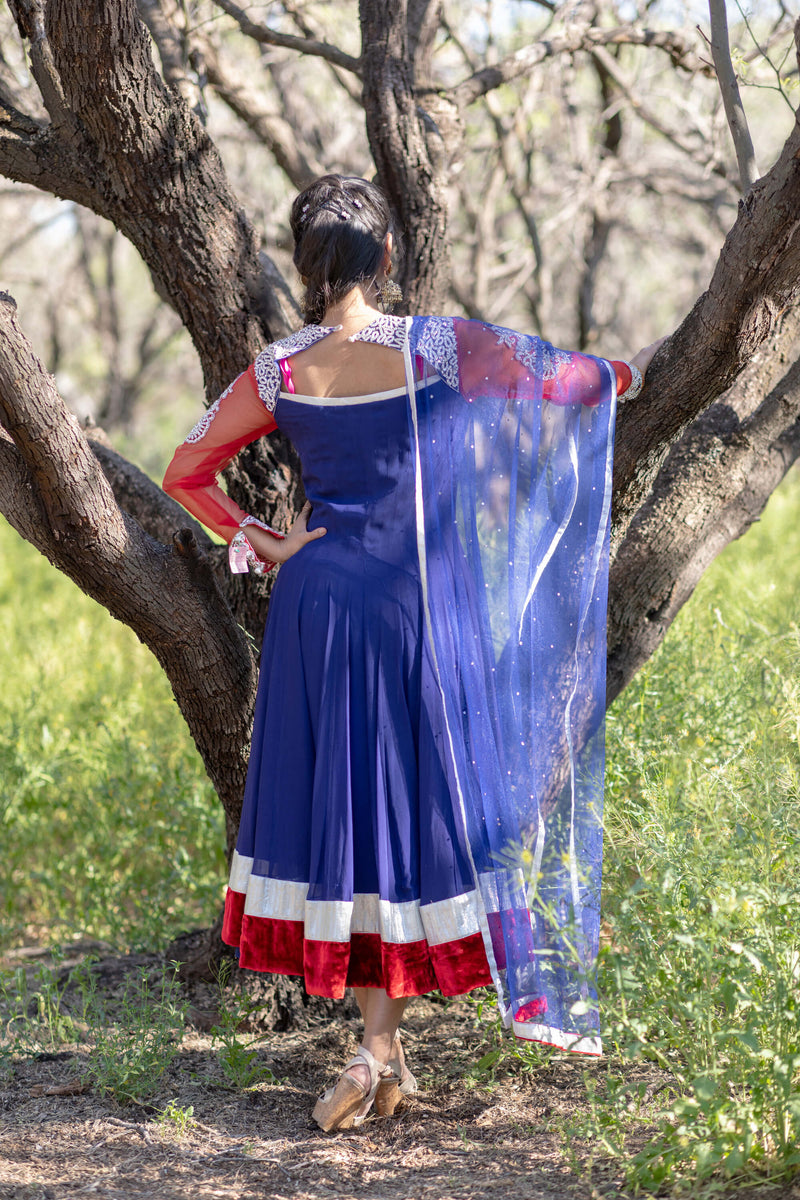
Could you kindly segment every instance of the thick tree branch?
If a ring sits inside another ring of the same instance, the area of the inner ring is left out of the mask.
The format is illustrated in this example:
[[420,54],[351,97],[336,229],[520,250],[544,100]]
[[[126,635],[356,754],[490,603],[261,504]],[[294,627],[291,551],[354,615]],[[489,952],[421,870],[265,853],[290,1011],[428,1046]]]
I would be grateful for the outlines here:
[[426,86],[431,82],[432,58],[437,29],[441,23],[442,11],[442,0],[409,0],[408,11],[408,50],[413,66],[416,87]]
[[115,501],[122,510],[135,520],[149,536],[166,545],[171,543],[176,530],[182,528],[190,530],[199,551],[205,554],[227,550],[223,547],[216,546],[201,525],[186,513],[178,503],[164,493],[142,470],[126,459],[113,448],[103,430],[99,426],[89,425],[82,429],[91,449],[112,489]]
[[[368,0],[360,0],[364,78],[364,103],[368,135],[379,178],[387,192],[407,238],[400,280],[410,312],[437,311],[441,304],[449,268],[449,254],[446,236],[447,216],[448,153],[455,138],[447,132],[448,112],[443,108],[434,115],[420,108],[415,88],[412,64],[408,55],[405,0],[391,5],[377,5]],[[431,94],[427,99],[431,111],[438,98]]]
[[775,337],[757,354],[726,395],[697,419],[671,450],[655,480],[652,493],[636,514],[612,567],[609,592],[608,663],[608,703],[614,699],[660,644],[675,616],[691,594],[704,571],[729,542],[743,534],[760,515],[770,495],[800,453],[800,308],[786,316]]
[[[216,147],[184,102],[165,86],[152,61],[149,35],[139,20],[133,0],[92,0],[78,12],[69,0],[50,0],[47,10],[47,32],[67,103],[78,118],[103,203],[100,210],[134,243],[193,338],[205,372],[209,395],[215,395],[254,357],[263,344],[264,331],[250,301],[260,277],[255,234],[231,193]],[[73,52],[78,43],[82,49],[80,57]]]
[[0,507],[11,523],[86,592],[132,629],[155,654],[171,681],[176,698],[228,815],[231,830],[238,818],[246,764],[249,723],[255,680],[254,663],[245,636],[236,623],[188,529],[176,540],[176,553],[150,538],[132,518],[121,511],[92,450],[19,328],[12,298],[0,293],[0,419],[10,436],[0,437]]
[[12,134],[24,139],[38,136],[46,128],[46,124],[27,115],[18,110],[13,103],[11,98],[0,83],[0,129],[5,134]]
[[251,21],[246,12],[231,0],[214,0],[215,4],[233,18],[245,34],[261,44],[273,45],[295,50],[303,54],[321,57],[333,64],[360,76],[361,72],[361,60],[354,57],[327,43],[308,38],[277,32],[264,25]]
[[[194,341],[205,374],[207,395],[212,400],[255,357],[268,339],[286,331],[271,328],[270,321],[282,309],[260,261],[256,233],[232,193],[216,146],[183,100],[164,84],[152,61],[150,37],[137,15],[135,0],[90,0],[78,9],[70,0],[49,0],[46,13],[46,32],[67,105],[74,114],[80,137],[68,146],[77,162],[69,192],[59,180],[53,191],[85,203],[110,220],[135,245],[152,274],[159,294],[171,303]],[[297,507],[297,460],[289,444],[276,435],[267,447],[249,448],[227,474],[229,488],[242,507],[278,525],[287,524]],[[247,597],[234,586],[231,591],[240,621],[254,632],[263,628],[266,588],[252,588]],[[34,171],[12,175],[37,184]]]
[[0,174],[11,180],[34,186],[57,197],[73,200],[102,213],[104,208],[103,198],[96,186],[91,162],[73,142],[64,143],[59,135],[49,126],[31,129],[27,123],[28,117],[19,122],[15,116],[6,121],[0,109]]
[[495,65],[483,68],[460,82],[448,93],[460,108],[464,108],[489,91],[528,73],[541,62],[556,55],[591,50],[597,46],[620,45],[638,45],[662,49],[668,54],[674,65],[692,73],[708,75],[713,73],[712,67],[694,53],[689,43],[681,35],[667,31],[642,30],[630,25],[613,29],[580,28],[533,43],[508,56]]
[[800,300],[800,125],[796,122],[777,162],[740,204],[739,215],[725,242],[708,290],[702,295],[666,347],[660,351],[650,369],[646,389],[639,403],[622,407],[618,419],[615,476],[615,545],[622,538],[638,506],[645,500],[668,449],[694,419],[732,384],[737,375],[776,328],[782,313]]

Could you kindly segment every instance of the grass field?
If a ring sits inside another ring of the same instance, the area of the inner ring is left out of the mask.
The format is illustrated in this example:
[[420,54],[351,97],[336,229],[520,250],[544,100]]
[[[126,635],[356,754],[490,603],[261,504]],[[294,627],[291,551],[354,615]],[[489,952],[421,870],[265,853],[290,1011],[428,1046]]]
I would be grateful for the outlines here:
[[[800,641],[798,592],[800,480],[795,474],[772,499],[762,522],[723,554],[703,580],[661,648],[611,710],[608,725],[609,764],[604,901],[609,943],[601,956],[600,981],[608,1056],[606,1077],[583,1128],[604,1151],[624,1163],[632,1186],[648,1189],[695,1187],[704,1179],[791,1175],[800,1165],[800,787]],[[648,1084],[633,1088],[624,1063],[647,1060],[663,1073],[659,1095],[648,1100]],[[653,1135],[634,1154],[630,1148],[642,1127]]]
[[4,849],[0,862],[1,946],[37,941],[58,941],[87,935],[119,947],[159,946],[180,930],[210,920],[220,903],[224,870],[224,830],[221,810],[159,665],[128,628],[120,625],[20,539],[5,523],[0,523],[0,635],[3,687],[0,693],[0,815]]
[[[587,1078],[587,1103],[564,1128],[564,1139],[580,1170],[591,1173],[593,1161],[618,1162],[630,1194],[663,1190],[700,1195],[719,1180],[785,1179],[800,1166],[800,838],[800,638],[796,579],[800,562],[800,476],[793,475],[773,498],[763,520],[711,568],[660,649],[609,712],[604,904],[605,938],[599,974],[607,1057]],[[63,941],[86,935],[121,947],[159,947],[182,928],[210,921],[221,900],[224,870],[222,814],[157,663],[133,637],[2,525],[0,532],[0,633],[5,655],[0,710],[3,846],[0,880],[3,945]],[[636,1063],[648,1065],[649,1075],[631,1073]]]

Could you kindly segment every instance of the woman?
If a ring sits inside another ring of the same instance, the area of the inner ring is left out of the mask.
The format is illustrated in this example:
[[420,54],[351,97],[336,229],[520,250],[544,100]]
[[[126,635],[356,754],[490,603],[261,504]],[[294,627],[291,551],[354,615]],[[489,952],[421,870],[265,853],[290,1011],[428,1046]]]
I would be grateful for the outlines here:
[[[303,975],[309,993],[337,997],[352,985],[365,1023],[360,1051],[313,1111],[324,1130],[347,1128],[375,1110],[388,1115],[415,1086],[396,1033],[409,997],[437,988],[450,995],[494,983],[505,1018],[517,1034],[589,1053],[600,1052],[591,973],[598,933],[605,610],[611,443],[615,393],[633,397],[656,346],[640,351],[628,365],[557,351],[538,340],[470,320],[388,317],[393,236],[388,203],[378,188],[360,179],[328,175],[297,196],[291,214],[296,263],[306,288],[306,327],[266,349],[211,407],[174,455],[164,489],[231,544],[232,570],[282,564],[270,601],[241,827],[228,890],[223,936],[251,969]],[[240,510],[215,482],[217,474],[244,445],[280,426],[301,456],[308,503],[286,538]]]

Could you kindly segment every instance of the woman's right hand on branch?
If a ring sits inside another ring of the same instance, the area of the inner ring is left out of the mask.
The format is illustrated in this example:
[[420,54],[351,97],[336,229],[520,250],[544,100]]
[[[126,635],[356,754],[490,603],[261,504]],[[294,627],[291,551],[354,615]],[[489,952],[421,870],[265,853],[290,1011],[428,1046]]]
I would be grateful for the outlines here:
[[271,563],[283,563],[310,542],[324,536],[327,532],[325,528],[318,528],[312,531],[307,531],[307,523],[312,511],[311,503],[307,501],[296,518],[288,534],[283,538],[276,537],[254,525],[249,526],[245,531],[247,539],[259,558]]
[[669,335],[658,339],[644,348],[640,349],[634,357],[629,360],[631,364],[637,367],[644,377],[653,358],[660,347],[669,339]]

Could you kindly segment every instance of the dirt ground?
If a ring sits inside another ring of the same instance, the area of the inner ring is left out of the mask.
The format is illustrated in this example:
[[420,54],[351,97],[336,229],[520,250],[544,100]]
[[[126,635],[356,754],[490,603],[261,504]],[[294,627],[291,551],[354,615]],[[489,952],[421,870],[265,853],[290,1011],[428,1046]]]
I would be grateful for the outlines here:
[[[470,1069],[495,1043],[493,1031],[477,1021],[474,1005],[419,999],[411,1004],[404,1025],[405,1053],[420,1082],[420,1092],[394,1118],[370,1118],[360,1129],[326,1136],[310,1121],[316,1094],[332,1081],[356,1045],[358,1024],[352,1016],[285,1033],[271,1033],[258,1052],[276,1080],[240,1089],[226,1084],[210,1032],[220,994],[207,985],[193,985],[189,998],[191,1025],[186,1028],[178,1054],[145,1103],[123,1105],[87,1086],[83,1078],[88,1048],[79,1045],[15,1061],[0,1083],[0,1196],[6,1200],[56,1200],[83,1195],[117,1200],[295,1197],[301,1200],[343,1196],[361,1200],[473,1200],[557,1200],[587,1200],[618,1195],[620,1181],[606,1170],[581,1181],[570,1169],[558,1129],[585,1100],[584,1071],[601,1068],[560,1054],[530,1070],[515,1062],[503,1066],[500,1078],[476,1080]],[[99,965],[99,983],[113,993],[126,973],[149,961],[142,957],[106,960]],[[170,1102],[193,1115],[185,1130],[159,1116]]]

